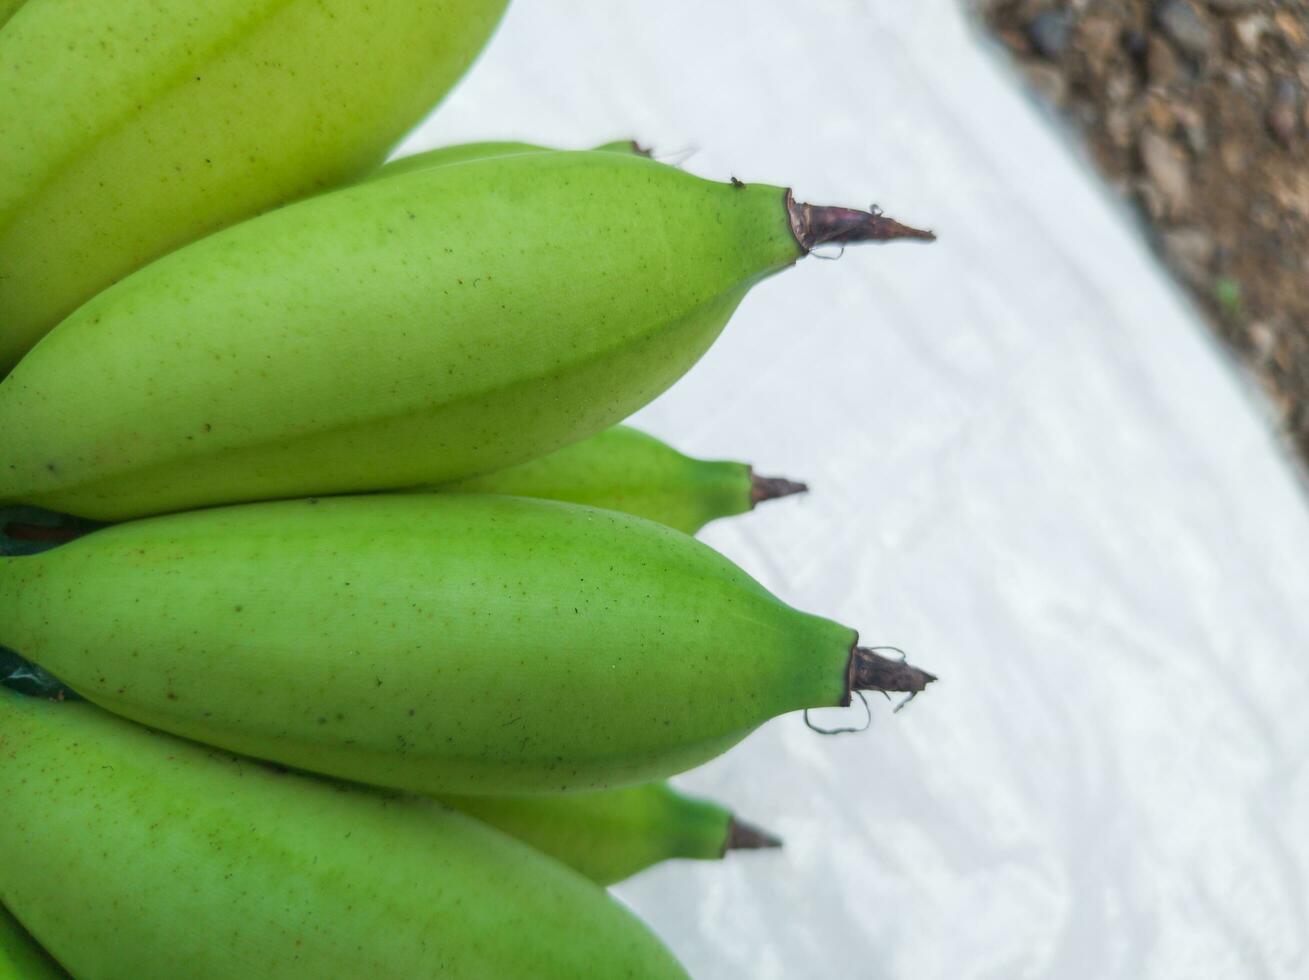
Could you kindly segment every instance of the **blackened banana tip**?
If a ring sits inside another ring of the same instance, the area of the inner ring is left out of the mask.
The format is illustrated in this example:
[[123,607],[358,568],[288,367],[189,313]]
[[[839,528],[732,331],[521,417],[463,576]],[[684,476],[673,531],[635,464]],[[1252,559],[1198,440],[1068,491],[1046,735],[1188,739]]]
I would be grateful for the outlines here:
[[758,475],[752,471],[750,475],[751,483],[750,499],[752,508],[762,502],[808,492],[808,486],[804,483],[790,480],[783,477],[770,477]]
[[847,692],[845,703],[849,703],[849,691],[867,691],[896,692],[917,695],[938,678],[934,675],[910,664],[903,658],[889,658],[877,653],[876,649],[855,646],[851,653],[847,677]]
[[831,206],[817,206],[795,201],[791,191],[787,189],[785,203],[792,232],[800,246],[807,252],[822,244],[853,244],[867,242],[901,240],[936,241],[935,232],[911,227],[885,215],[876,205],[869,211]]
[[752,825],[734,816],[730,819],[723,849],[724,853],[734,850],[781,848],[784,842],[778,837],[761,828]]

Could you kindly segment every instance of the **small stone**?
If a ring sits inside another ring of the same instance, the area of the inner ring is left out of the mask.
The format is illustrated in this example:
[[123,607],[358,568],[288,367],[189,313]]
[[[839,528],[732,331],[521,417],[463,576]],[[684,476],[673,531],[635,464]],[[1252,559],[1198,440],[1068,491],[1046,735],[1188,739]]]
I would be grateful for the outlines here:
[[1037,15],[1028,26],[1028,36],[1036,50],[1044,57],[1053,61],[1059,59],[1067,49],[1071,34],[1072,21],[1068,13],[1056,10],[1049,10]]
[[1126,71],[1120,71],[1112,75],[1108,80],[1105,86],[1105,93],[1108,100],[1111,104],[1121,104],[1130,100],[1136,91],[1136,83],[1133,73]]
[[1274,22],[1279,30],[1292,46],[1297,48],[1304,44],[1306,39],[1304,30],[1299,20],[1295,14],[1286,10],[1280,10],[1274,16]]
[[1220,149],[1220,157],[1224,168],[1229,175],[1238,176],[1244,173],[1248,166],[1248,155],[1243,145],[1237,139],[1223,143]]
[[1135,61],[1140,62],[1146,58],[1150,34],[1135,27],[1125,27],[1121,33],[1121,46]]
[[999,38],[1015,55],[1024,56],[1031,53],[1032,47],[1028,37],[1024,32],[1012,27],[1005,27],[998,31]]
[[1177,104],[1173,106],[1174,114],[1183,131],[1188,147],[1197,157],[1206,153],[1208,149],[1207,129],[1203,113],[1191,106]]
[[1217,35],[1207,16],[1189,0],[1162,0],[1155,8],[1155,18],[1160,27],[1183,52],[1195,59],[1204,59],[1213,49],[1217,41]]
[[1282,145],[1289,148],[1294,142],[1298,132],[1299,114],[1299,98],[1295,83],[1288,79],[1283,79],[1278,82],[1272,104],[1268,113],[1268,127]]
[[1303,219],[1309,218],[1309,172],[1296,170],[1289,174],[1282,174],[1272,182],[1273,195],[1281,212],[1294,214]]
[[1257,321],[1249,325],[1248,332],[1255,357],[1260,361],[1265,361],[1269,359],[1276,345],[1277,338],[1275,332],[1267,322]]
[[1147,72],[1151,84],[1165,88],[1178,77],[1179,65],[1177,56],[1173,48],[1161,34],[1151,34],[1146,58]]
[[1251,64],[1246,67],[1242,74],[1242,82],[1239,87],[1259,97],[1268,87],[1270,82],[1268,72],[1259,64]]
[[1248,212],[1251,222],[1268,231],[1276,231],[1278,224],[1278,211],[1273,202],[1265,196],[1260,195],[1250,203]]
[[1119,149],[1127,149],[1131,144],[1133,136],[1133,120],[1131,111],[1127,106],[1117,105],[1109,107],[1105,116],[1105,130],[1112,144]]
[[1030,63],[1024,66],[1024,72],[1029,83],[1043,101],[1057,107],[1063,105],[1067,92],[1067,82],[1060,70],[1047,64]]
[[1171,133],[1175,127],[1177,121],[1172,107],[1167,99],[1156,93],[1152,92],[1147,97],[1145,103],[1146,116],[1153,128],[1161,133]]
[[1141,135],[1139,149],[1142,165],[1151,185],[1157,190],[1162,201],[1165,216],[1179,217],[1187,211],[1190,201],[1190,178],[1188,161],[1185,152],[1166,137],[1148,128]]
[[1165,202],[1156,187],[1143,178],[1135,183],[1134,188],[1141,205],[1151,219],[1155,221],[1161,220],[1165,215]]
[[1161,242],[1164,255],[1168,262],[1182,277],[1193,285],[1200,286],[1208,282],[1216,249],[1214,241],[1206,232],[1193,228],[1182,228],[1163,232]]
[[1099,16],[1084,18],[1078,29],[1078,47],[1087,59],[1088,66],[1093,74],[1098,77],[1104,74],[1110,61],[1118,54],[1121,31],[1118,23],[1114,18]]
[[1263,36],[1271,27],[1271,22],[1268,17],[1262,14],[1253,14],[1236,19],[1232,24],[1232,32],[1238,43],[1245,52],[1252,55],[1259,52]]

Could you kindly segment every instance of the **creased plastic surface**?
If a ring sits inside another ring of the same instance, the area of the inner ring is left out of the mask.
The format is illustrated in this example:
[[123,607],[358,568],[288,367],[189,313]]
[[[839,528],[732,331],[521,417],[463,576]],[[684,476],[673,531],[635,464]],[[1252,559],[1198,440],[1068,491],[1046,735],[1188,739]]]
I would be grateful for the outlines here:
[[618,890],[702,977],[1102,978],[1303,977],[1309,972],[1306,882],[1309,863],[1309,657],[1309,512],[1254,403],[1090,176],[971,36],[949,0],[735,3],[527,0],[515,5],[488,56],[409,147],[504,136],[577,147],[633,135],[668,153],[699,146],[687,167],[705,175],[793,183],[801,200],[880,205],[942,234],[936,246],[851,249],[837,264],[811,260],[757,289],[709,357],[639,421],[689,453],[742,458],[811,483],[811,498],[775,505],[705,536],[792,603],[860,626],[867,642],[897,642],[943,681],[895,719],[879,704],[872,732],[825,741],[792,717],[772,724],[724,759],[682,780],[782,832],[787,850],[713,865],[663,867]]
[[733,4],[535,1],[515,5],[489,55],[410,147],[503,136],[576,146],[632,135],[666,153],[699,146],[686,165],[702,175],[793,183],[801,200],[882,207],[941,234],[936,245],[849,249],[838,263],[809,260],[755,290],[706,360],[638,420],[689,453],[735,457],[810,483],[812,494],[712,528],[704,536],[793,603],[859,625],[865,641],[898,643],[943,680],[898,717],[879,704],[872,732],[823,740],[792,717],[774,722],[718,763],[681,780],[782,832],[787,849],[704,867],[664,866],[618,889],[702,978],[1291,978],[1308,976],[1309,782],[1309,508],[1248,390],[1140,244],[1136,231],[947,0]]
[[936,245],[849,249],[838,264],[810,260],[756,289],[706,360],[639,420],[686,451],[740,458],[811,483],[812,494],[710,529],[705,536],[791,602],[859,625],[867,642],[897,642],[943,680],[894,719],[880,704],[872,732],[823,740],[792,717],[771,724],[727,757],[682,781],[781,831],[787,849],[713,865],[661,867],[618,890],[702,977],[1107,978],[1301,977],[1308,975],[1309,781],[1302,761],[1309,746],[1309,509],[1246,387],[1139,243],[1134,229],[946,0],[732,4],[534,1],[515,5],[489,55],[410,146],[507,136],[571,146],[633,135],[667,153],[698,145],[687,166],[700,174],[793,183],[801,200],[882,207],[941,234]]

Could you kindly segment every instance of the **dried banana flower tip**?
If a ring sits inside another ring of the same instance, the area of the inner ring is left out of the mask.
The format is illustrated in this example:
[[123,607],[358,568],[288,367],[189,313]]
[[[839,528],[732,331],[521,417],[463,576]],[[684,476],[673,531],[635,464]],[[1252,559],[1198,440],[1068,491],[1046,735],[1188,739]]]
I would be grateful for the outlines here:
[[818,206],[797,202],[788,189],[785,201],[792,231],[798,243],[808,252],[823,244],[850,244],[904,239],[926,241],[935,241],[936,237],[933,231],[914,228],[887,216],[876,205],[870,211],[831,206]]

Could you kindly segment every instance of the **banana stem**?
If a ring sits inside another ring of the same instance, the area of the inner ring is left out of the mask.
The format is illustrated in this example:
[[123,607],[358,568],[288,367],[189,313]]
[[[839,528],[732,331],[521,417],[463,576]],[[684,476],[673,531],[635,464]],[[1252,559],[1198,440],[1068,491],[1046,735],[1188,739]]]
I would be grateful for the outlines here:
[[751,485],[750,498],[752,507],[764,501],[770,500],[807,492],[808,488],[806,484],[781,477],[771,477],[761,476],[751,471],[750,475]]
[[871,649],[856,646],[852,650],[847,673],[847,692],[842,705],[849,705],[851,691],[901,692],[915,695],[923,691],[928,684],[937,680],[936,676],[907,663],[904,659],[896,659],[883,656]]
[[789,188],[784,199],[794,237],[806,253],[823,244],[846,244],[903,239],[934,241],[936,237],[933,232],[910,227],[884,215],[876,206],[870,211],[831,206],[816,206],[795,201]]
[[740,820],[734,816],[729,821],[727,833],[723,847],[724,854],[731,850],[778,848],[783,846],[782,839],[760,828]]

